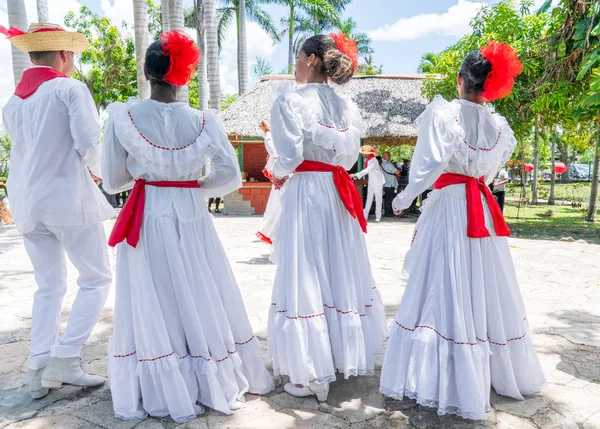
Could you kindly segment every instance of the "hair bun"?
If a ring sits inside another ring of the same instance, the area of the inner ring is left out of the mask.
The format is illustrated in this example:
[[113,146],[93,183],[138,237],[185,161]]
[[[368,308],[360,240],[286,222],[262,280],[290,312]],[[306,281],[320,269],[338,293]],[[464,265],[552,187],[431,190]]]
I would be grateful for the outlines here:
[[342,85],[348,82],[354,74],[354,62],[349,56],[337,49],[330,49],[325,54],[323,60],[323,66],[328,77],[335,83],[339,85]]

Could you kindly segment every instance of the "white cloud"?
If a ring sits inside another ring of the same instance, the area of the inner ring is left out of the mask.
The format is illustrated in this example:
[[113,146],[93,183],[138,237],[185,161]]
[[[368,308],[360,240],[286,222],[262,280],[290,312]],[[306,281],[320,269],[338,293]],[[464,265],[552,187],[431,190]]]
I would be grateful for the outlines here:
[[370,35],[373,40],[384,41],[414,40],[431,35],[439,35],[460,37],[469,32],[469,22],[485,4],[481,2],[474,2],[467,0],[458,0],[457,4],[450,7],[446,12],[438,14],[422,14],[406,18],[402,18],[393,24],[388,24],[371,32]]
[[129,29],[131,29],[131,34],[133,34],[134,19],[133,4],[132,0],[101,0],[100,6],[103,13],[114,25],[121,27],[122,22],[125,21]]

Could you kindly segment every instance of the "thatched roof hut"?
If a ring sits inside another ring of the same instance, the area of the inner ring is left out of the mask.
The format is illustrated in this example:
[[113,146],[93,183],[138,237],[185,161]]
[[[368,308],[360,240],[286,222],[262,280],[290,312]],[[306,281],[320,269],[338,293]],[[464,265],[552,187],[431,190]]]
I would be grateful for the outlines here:
[[[425,75],[407,75],[391,76],[379,75],[381,76],[355,77],[348,84],[336,87],[334,91],[354,99],[361,111],[364,122],[363,140],[365,144],[376,145],[400,145],[405,144],[414,145],[416,141],[415,119],[424,111],[427,101],[422,94],[422,85]],[[234,102],[222,115],[226,130],[233,142],[244,140],[259,135],[258,124],[261,119],[269,120],[271,107],[277,95],[277,87],[294,78],[293,76],[267,76],[262,78],[253,89]]]

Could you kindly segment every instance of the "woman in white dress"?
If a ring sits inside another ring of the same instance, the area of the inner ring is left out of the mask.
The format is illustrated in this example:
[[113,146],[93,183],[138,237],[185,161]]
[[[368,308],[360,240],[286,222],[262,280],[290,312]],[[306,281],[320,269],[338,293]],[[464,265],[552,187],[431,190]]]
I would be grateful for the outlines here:
[[[147,49],[145,70],[152,87],[151,100],[111,104],[104,137],[103,169],[105,189],[115,193],[134,187],[115,225],[109,244],[117,247],[116,296],[113,331],[108,347],[109,379],[115,415],[124,420],[143,418],[148,415],[159,417],[170,415],[176,422],[186,422],[203,412],[202,404],[226,414],[243,405],[245,393],[266,394],[274,388],[272,378],[264,367],[258,340],[253,334],[237,284],[205,203],[205,197],[224,195],[241,186],[241,175],[235,153],[215,113],[198,111],[176,101],[177,88],[188,83],[198,61],[198,52],[192,40],[181,33],[169,32]],[[200,178],[203,167],[210,166],[208,174]]]
[[282,179],[295,172],[286,183],[281,202],[282,211],[272,258],[277,265],[268,325],[268,347],[275,374],[288,374],[291,382],[284,386],[286,392],[294,396],[316,395],[320,401],[326,400],[330,382],[336,381],[336,371],[342,372],[344,377],[374,374],[374,360],[382,354],[382,342],[387,332],[383,304],[372,275],[364,237],[366,226],[359,194],[347,170],[355,164],[359,153],[362,124],[360,112],[354,103],[337,95],[328,83],[345,84],[354,74],[354,61],[338,48],[353,43],[336,34],[337,44],[331,36],[320,35],[309,38],[301,48],[295,68],[296,81],[304,86],[294,91],[292,87],[279,96],[272,109],[271,122],[274,143],[278,157],[273,165],[273,176]]
[[286,180],[276,180],[273,176],[272,167],[277,157],[276,150],[274,146],[270,127],[267,122],[261,121],[259,127],[264,134],[264,141],[268,154],[267,163],[262,173],[273,183],[261,225],[257,233],[257,237],[266,243],[272,245],[275,231],[279,222],[281,211],[281,189]]
[[393,202],[396,214],[409,207],[414,199],[435,182],[435,189],[426,200],[415,230],[412,247],[406,256],[404,268],[408,275],[408,283],[388,341],[381,379],[381,392],[398,400],[406,396],[425,406],[436,407],[439,414],[456,414],[469,419],[485,419],[490,407],[490,387],[502,395],[518,399],[541,390],[546,381],[532,341],[507,239],[510,233],[498,206],[487,185],[512,153],[517,142],[506,120],[482,104],[508,95],[522,67],[514,50],[508,45],[492,42],[488,46],[469,54],[462,64],[458,78],[460,99],[449,102],[438,96],[418,120],[418,141],[412,161],[409,185]]
[[352,176],[359,180],[368,175],[368,191],[364,209],[364,215],[367,220],[374,198],[375,200],[375,208],[376,222],[380,222],[382,213],[383,187],[385,179],[379,163],[376,157],[378,153],[377,149],[367,145],[361,147],[360,152],[365,159],[365,168],[361,171]]

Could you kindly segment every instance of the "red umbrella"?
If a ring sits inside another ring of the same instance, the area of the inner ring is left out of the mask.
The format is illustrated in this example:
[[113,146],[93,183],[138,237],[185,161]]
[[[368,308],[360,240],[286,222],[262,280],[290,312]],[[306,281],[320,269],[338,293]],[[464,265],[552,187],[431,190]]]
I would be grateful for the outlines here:
[[534,171],[534,165],[530,163],[526,163],[528,164],[525,164],[525,171],[530,173]]
[[562,174],[567,170],[567,166],[564,163],[560,162],[555,164],[554,169],[557,174]]

